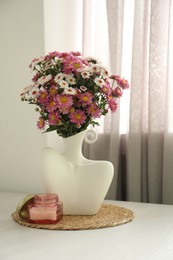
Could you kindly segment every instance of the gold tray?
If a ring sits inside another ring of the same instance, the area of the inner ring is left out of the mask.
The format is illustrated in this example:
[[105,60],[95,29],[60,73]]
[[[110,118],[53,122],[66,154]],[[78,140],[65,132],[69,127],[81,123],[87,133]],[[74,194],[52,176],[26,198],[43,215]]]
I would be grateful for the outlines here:
[[19,224],[25,226],[33,228],[41,229],[56,230],[80,230],[95,229],[102,228],[111,227],[127,223],[133,220],[134,216],[134,213],[130,210],[125,208],[110,204],[102,204],[97,214],[95,215],[84,216],[78,215],[64,215],[62,220],[56,224],[46,225],[29,223],[27,220],[20,218],[20,217],[16,211],[12,215],[13,219]]

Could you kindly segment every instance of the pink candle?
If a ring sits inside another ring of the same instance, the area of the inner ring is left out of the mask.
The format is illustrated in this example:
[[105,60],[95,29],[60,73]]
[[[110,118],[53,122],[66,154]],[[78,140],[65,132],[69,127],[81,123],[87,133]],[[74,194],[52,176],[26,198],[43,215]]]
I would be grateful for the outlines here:
[[56,194],[48,193],[44,193],[46,194],[41,194],[35,195],[33,199],[33,203],[28,205],[29,219],[29,220],[31,223],[42,224],[54,224],[56,223],[62,218],[63,214],[63,209],[62,202],[60,202],[58,197]]

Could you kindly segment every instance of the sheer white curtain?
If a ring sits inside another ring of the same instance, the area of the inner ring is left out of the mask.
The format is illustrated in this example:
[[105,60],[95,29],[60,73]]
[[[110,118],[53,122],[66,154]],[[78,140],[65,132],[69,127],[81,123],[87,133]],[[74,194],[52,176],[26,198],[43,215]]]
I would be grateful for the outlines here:
[[[119,110],[114,114],[108,116],[104,119],[102,131],[99,136],[98,142],[89,147],[85,146],[85,152],[90,158],[107,159],[113,162],[115,170],[115,176],[107,197],[111,199],[122,199],[134,201],[142,201],[154,203],[160,203],[173,204],[173,95],[173,81],[171,69],[173,64],[173,53],[172,48],[173,4],[171,0],[108,0],[94,1],[84,1],[84,43],[89,42],[93,45],[83,45],[85,50],[91,55],[96,53],[101,59],[103,53],[108,57],[107,62],[110,66],[113,73],[120,74],[128,79],[130,83],[130,91],[126,93],[122,99]],[[94,16],[101,20],[105,19],[101,27],[98,21],[91,25],[92,35],[89,31],[89,24],[86,23],[87,19],[94,19]],[[95,16],[90,12],[87,14],[86,10],[92,10],[92,13],[99,14],[100,2],[102,3],[102,19],[99,15]],[[105,43],[104,50],[101,51],[102,44]],[[86,8],[90,2],[90,9]]]

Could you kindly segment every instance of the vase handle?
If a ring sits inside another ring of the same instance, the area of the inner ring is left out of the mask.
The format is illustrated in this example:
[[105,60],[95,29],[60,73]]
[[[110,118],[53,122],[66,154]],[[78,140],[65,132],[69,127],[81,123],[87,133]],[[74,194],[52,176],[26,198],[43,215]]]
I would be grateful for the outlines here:
[[95,131],[91,129],[89,130],[87,130],[86,134],[84,139],[86,143],[90,144],[95,142],[97,139],[97,135]]

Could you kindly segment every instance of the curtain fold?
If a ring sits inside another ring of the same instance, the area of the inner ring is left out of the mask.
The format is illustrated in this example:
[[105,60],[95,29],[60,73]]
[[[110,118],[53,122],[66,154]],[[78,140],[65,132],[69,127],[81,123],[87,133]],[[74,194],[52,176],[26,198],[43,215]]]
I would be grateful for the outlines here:
[[[129,130],[126,134],[126,160],[127,164],[126,171],[126,199],[132,201],[142,201],[154,203],[166,203],[173,204],[173,193],[171,190],[171,185],[173,182],[172,171],[172,164],[170,158],[173,151],[173,144],[171,136],[167,133],[168,129],[166,124],[168,109],[168,100],[171,96],[167,95],[170,87],[168,83],[169,76],[170,56],[169,50],[171,11],[171,1],[167,0],[165,1],[157,0],[137,1],[134,1],[134,16],[132,56],[130,105]],[[113,12],[111,5],[111,1],[107,0],[108,16]],[[110,30],[115,31],[116,24],[109,23]],[[125,5],[128,3],[125,0]],[[111,44],[110,49],[112,50]]]
[[[169,27],[169,15],[170,1],[151,1],[151,12],[150,35],[149,69],[149,136],[149,178],[149,201],[154,202],[162,202],[162,181],[164,172],[163,171],[163,165],[164,131],[166,128],[165,122],[166,110],[165,112],[166,104],[167,82],[168,60],[168,53]],[[157,187],[154,190],[153,187]],[[155,185],[151,184],[155,183]]]
[[[110,26],[108,27],[109,35],[109,56],[111,57],[110,62],[110,67],[113,74],[121,74],[122,55],[122,51],[123,29],[122,31],[123,25],[123,19],[124,11],[123,13],[124,5],[124,1],[107,1],[107,9],[108,23]],[[117,184],[120,182],[118,173],[119,165],[119,157],[120,143],[119,120],[120,114],[118,109],[116,113],[112,114],[105,118],[104,123],[104,133],[109,136],[109,155],[108,159],[113,163],[114,167],[114,177],[111,186],[107,195],[107,198],[116,198],[119,191],[118,187],[121,188]],[[115,28],[112,32],[112,25]]]
[[142,164],[147,163],[142,154],[142,150],[146,151],[146,138],[142,135],[147,132],[148,126],[148,102],[147,98],[148,94],[148,66],[148,57],[149,25],[150,20],[148,15],[150,11],[149,8],[149,1],[135,1],[134,10],[134,18],[133,37],[132,56],[131,79],[130,111],[129,126],[129,130],[127,144],[128,142],[127,151],[127,193],[127,199],[130,200],[141,201],[142,197],[141,188],[143,191],[143,196],[145,196],[145,188],[142,189],[142,178],[146,180],[147,171],[147,167],[142,167]]
[[[119,74],[129,80],[130,84],[130,91],[121,100],[119,109],[113,114],[108,114],[101,123],[102,130],[97,129],[99,136],[98,141],[90,146],[84,144],[84,151],[88,158],[110,160],[114,165],[115,173],[114,178],[106,198],[111,199],[117,199],[143,202],[173,204],[173,156],[173,89],[172,85],[173,79],[172,73],[173,59],[173,53],[172,49],[173,39],[173,7],[172,0],[148,0],[144,1],[134,0],[101,0],[99,3],[96,1],[89,1],[91,9],[93,2],[96,13],[99,13],[100,2],[106,11],[102,15],[107,17],[104,22],[106,23],[107,33],[101,27],[102,34],[102,38],[97,37],[98,35],[99,25],[98,21],[94,23],[94,27],[95,32],[89,40],[93,42],[92,49],[86,49],[89,54],[96,53],[98,57],[102,57],[103,52],[109,57],[109,66],[113,74]],[[97,47],[101,40],[102,45],[106,38],[109,48],[99,52]],[[83,40],[87,42],[90,34],[85,33],[86,19],[84,29],[84,36]],[[123,131],[121,127],[121,123],[127,123]],[[87,8],[87,1],[85,1],[85,8]]]

